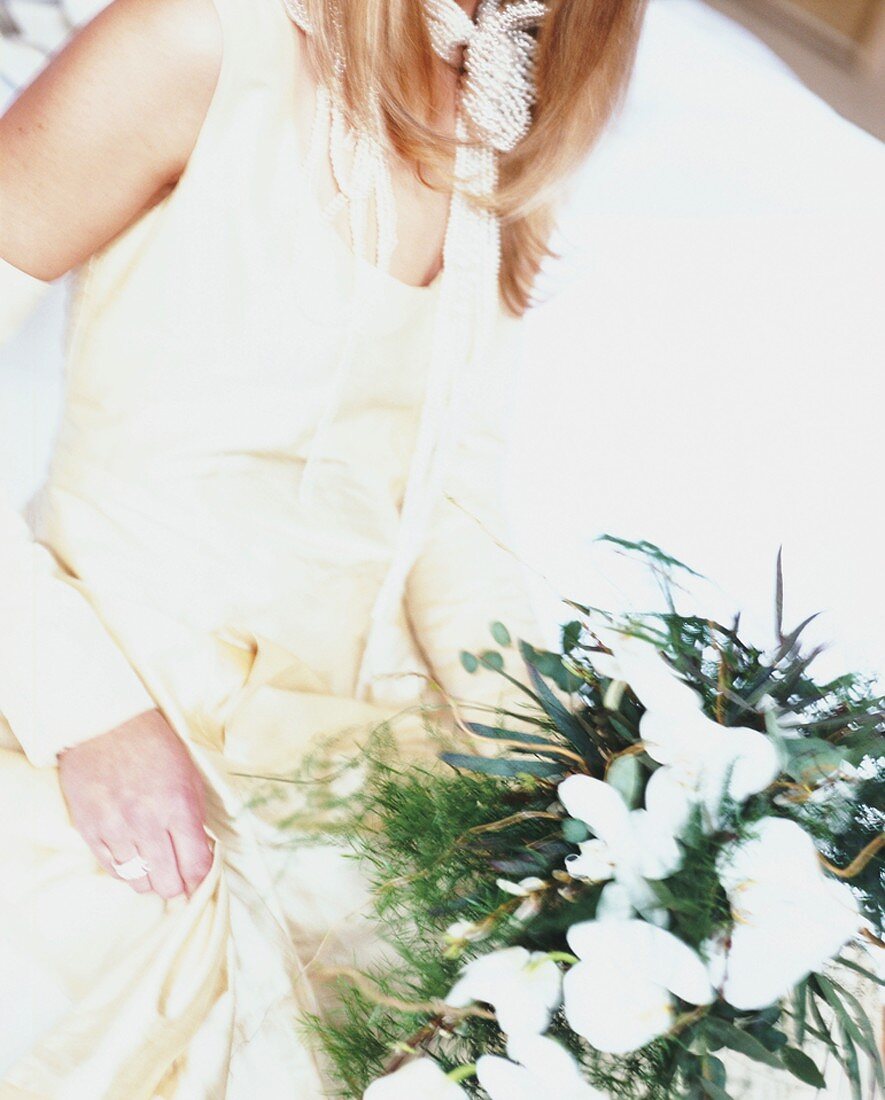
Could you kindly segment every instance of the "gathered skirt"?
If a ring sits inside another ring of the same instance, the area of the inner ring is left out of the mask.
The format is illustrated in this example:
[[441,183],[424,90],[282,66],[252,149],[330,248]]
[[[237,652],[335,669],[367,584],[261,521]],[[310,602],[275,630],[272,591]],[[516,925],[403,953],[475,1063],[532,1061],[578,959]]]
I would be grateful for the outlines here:
[[427,703],[397,708],[297,690],[297,673],[289,678],[284,651],[263,660],[229,721],[228,745],[223,754],[194,743],[186,714],[176,714],[174,699],[162,709],[191,747],[208,785],[208,829],[214,841],[214,860],[208,876],[189,899],[137,894],[102,869],[70,822],[55,769],[32,766],[0,718],[0,1100],[239,1100],[246,1097],[316,1099],[332,1094],[321,1059],[305,1027],[305,1018],[323,1010],[332,992],[331,968],[364,964],[378,945],[369,914],[369,896],[358,867],[343,847],[280,827],[288,791],[265,777],[291,776],[313,748],[342,758],[356,754],[372,730],[386,722],[408,752],[428,752]]

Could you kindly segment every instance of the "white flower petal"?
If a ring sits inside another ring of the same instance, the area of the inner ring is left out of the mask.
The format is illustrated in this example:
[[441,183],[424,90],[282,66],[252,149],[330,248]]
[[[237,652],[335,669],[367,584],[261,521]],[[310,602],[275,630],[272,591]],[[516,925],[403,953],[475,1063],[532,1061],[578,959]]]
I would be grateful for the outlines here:
[[678,821],[679,801],[675,786],[682,785],[689,800],[698,801],[705,806],[710,824],[715,826],[719,819],[721,803],[726,795],[740,802],[769,785],[782,770],[777,744],[765,734],[742,727],[723,727],[699,711],[687,714],[648,710],[640,721],[640,734],[650,757],[674,770],[655,780],[650,796],[662,816]]
[[680,713],[698,710],[703,705],[700,695],[681,679],[673,668],[667,663],[659,649],[651,643],[635,636],[626,635],[605,628],[594,631],[602,642],[611,650],[618,664],[620,676],[627,681],[634,693],[646,708],[666,710]]
[[797,823],[769,816],[754,825],[751,837],[728,848],[720,857],[719,872],[735,916],[722,991],[726,1000],[739,1009],[764,1008],[786,993],[809,973],[820,968],[857,932],[861,923],[857,902],[849,886],[830,879],[823,872],[813,841]]
[[601,780],[584,775],[572,775],[558,785],[558,797],[570,816],[584,822],[597,837],[614,846],[621,842],[628,832],[629,811],[620,793],[613,787]]
[[502,1057],[483,1055],[477,1061],[477,1079],[492,1100],[538,1100],[538,1083],[526,1069]]
[[499,1025],[504,1032],[543,1032],[549,1025],[552,1013],[559,1004],[561,996],[561,974],[557,964],[543,953],[530,953],[520,946],[492,952],[472,961],[465,967],[460,978],[446,998],[447,1003],[455,1007],[465,1007],[474,1002],[487,1003],[494,1008]]
[[616,865],[609,847],[603,840],[595,839],[583,842],[579,846],[580,854],[572,854],[566,857],[565,862],[569,874],[576,878],[583,878],[594,882],[610,880],[613,876]]
[[[566,1017],[571,1028],[598,1050],[611,1053],[625,1053],[638,1049],[668,1031],[673,1019],[673,1006],[667,991],[640,974],[621,956],[610,956],[592,963],[579,963],[566,974],[564,980],[564,1000]],[[615,922],[604,922],[605,927],[613,926]]]
[[496,885],[503,891],[514,896],[521,897],[527,897],[528,891],[519,884],[500,878],[496,880]]
[[628,890],[621,884],[617,882],[611,882],[602,891],[596,909],[596,921],[613,920],[628,920],[634,916],[634,910]]
[[640,927],[636,929],[637,953],[655,980],[683,1000],[695,1005],[710,1004],[715,998],[715,992],[710,982],[706,966],[698,954],[687,944],[666,930],[647,924],[636,922]]
[[368,1086],[363,1095],[363,1100],[414,1100],[419,1096],[424,1100],[466,1100],[467,1095],[463,1089],[449,1078],[436,1063],[425,1057],[407,1064],[394,1073],[378,1079]]
[[657,769],[648,780],[645,792],[645,807],[658,828],[674,837],[682,834],[689,823],[695,792],[690,783],[686,782],[685,775],[675,768],[664,766]]
[[634,832],[640,872],[645,878],[654,880],[663,879],[677,870],[682,861],[682,853],[673,831],[647,810],[636,810],[631,815],[631,822]]
[[703,961],[690,947],[665,930],[639,920],[582,922],[569,928],[567,936],[570,947],[582,961],[567,973],[564,980],[565,1012],[571,1027],[598,1049],[621,1054],[639,1048],[669,1029],[674,1011],[669,991],[695,1004],[711,1003],[714,996]]
[[725,731],[723,746],[733,764],[729,785],[729,793],[733,799],[743,802],[751,795],[763,790],[771,784],[781,772],[780,752],[775,741],[760,732],[743,728],[730,728]]
[[719,936],[709,939],[703,944],[701,953],[707,962],[707,969],[711,985],[717,990],[721,990],[724,983],[727,971],[728,945],[725,936]]
[[[546,1036],[534,1035],[521,1035],[508,1038],[507,1051],[509,1058],[523,1066],[533,1086],[532,1100],[536,1100],[552,1093],[560,1100],[603,1100],[603,1094],[586,1082],[576,1060],[562,1045]],[[504,1100],[512,1100],[507,1095]]]

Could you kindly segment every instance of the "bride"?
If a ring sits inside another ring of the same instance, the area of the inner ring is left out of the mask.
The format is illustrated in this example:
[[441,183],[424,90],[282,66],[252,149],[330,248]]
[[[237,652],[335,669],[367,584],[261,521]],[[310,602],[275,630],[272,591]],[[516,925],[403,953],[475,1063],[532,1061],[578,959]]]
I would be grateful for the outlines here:
[[62,425],[32,531],[9,506],[0,513],[0,1011],[0,1098],[111,1100],[324,1096],[323,1066],[303,1033],[302,1017],[325,1002],[324,970],[371,946],[356,872],[333,848],[294,850],[276,825],[280,806],[256,799],[254,776],[285,776],[330,735],[343,752],[388,718],[405,746],[422,751],[427,712],[444,719],[453,697],[506,706],[502,677],[467,677],[458,651],[485,647],[493,618],[528,638],[536,628],[518,565],[508,553],[500,489],[512,375],[520,353],[521,329],[563,184],[599,135],[629,77],[642,0],[347,0],[116,0],[60,53],[0,120],[0,329],[8,328],[39,285],[74,270]]

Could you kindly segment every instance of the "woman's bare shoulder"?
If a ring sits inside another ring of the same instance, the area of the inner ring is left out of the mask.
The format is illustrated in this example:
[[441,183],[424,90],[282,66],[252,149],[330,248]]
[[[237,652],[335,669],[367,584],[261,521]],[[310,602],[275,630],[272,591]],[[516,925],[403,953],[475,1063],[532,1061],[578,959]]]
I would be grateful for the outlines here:
[[0,118],[0,256],[41,278],[52,278],[80,262],[137,217],[176,181],[193,149],[215,89],[223,57],[221,28],[214,0],[116,0],[81,30]]

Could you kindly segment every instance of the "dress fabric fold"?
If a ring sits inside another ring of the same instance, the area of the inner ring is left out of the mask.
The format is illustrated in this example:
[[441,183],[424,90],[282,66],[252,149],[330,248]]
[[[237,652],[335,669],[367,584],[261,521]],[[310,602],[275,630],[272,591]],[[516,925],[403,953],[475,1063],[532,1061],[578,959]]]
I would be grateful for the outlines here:
[[[427,506],[421,543],[395,597],[377,605],[402,537],[403,504],[425,405],[441,283],[412,287],[353,253],[322,213],[308,164],[314,90],[305,84],[304,39],[278,0],[214,0],[225,41],[220,77],[191,159],[176,188],[79,271],[72,296],[62,422],[32,533],[9,506],[0,512],[0,603],[6,633],[0,651],[0,1100],[210,1100],[291,1095],[307,1100],[331,1095],[320,1058],[302,1029],[304,1016],[327,1006],[331,993],[323,968],[358,963],[378,949],[359,870],[334,846],[305,846],[279,827],[281,806],[253,776],[288,776],[331,737],[337,753],[355,754],[375,726],[389,719],[405,752],[432,753],[427,716],[447,722],[446,694],[505,707],[512,689],[491,670],[468,677],[457,654],[491,646],[490,620],[501,618],[515,635],[538,640],[523,569],[509,553],[502,500],[508,402],[521,352],[520,323],[498,306],[489,353],[465,381],[445,472]],[[209,786],[209,826],[216,841],[213,870],[192,898],[169,901],[135,893],[100,868],[69,821],[53,764],[57,749],[102,732],[149,707],[158,705],[190,749]],[[330,383],[345,350],[349,356],[346,380],[330,406]],[[313,492],[301,492],[307,461],[315,462]],[[16,284],[17,274],[5,264],[0,285]],[[322,445],[310,450],[322,421]]]

